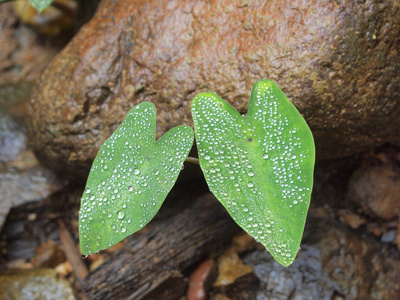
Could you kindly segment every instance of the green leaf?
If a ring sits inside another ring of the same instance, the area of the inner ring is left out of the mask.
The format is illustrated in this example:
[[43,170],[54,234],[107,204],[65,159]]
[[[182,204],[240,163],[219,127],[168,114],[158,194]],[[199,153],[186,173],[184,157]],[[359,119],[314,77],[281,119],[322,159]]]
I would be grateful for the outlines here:
[[260,80],[254,85],[250,99],[247,116],[241,116],[236,109],[213,93],[202,93],[193,98],[192,111],[200,164],[210,189],[238,224],[247,232],[264,245],[279,263],[286,266],[292,263],[299,250],[312,190],[315,150],[312,133],[301,115],[275,83],[268,80]]
[[134,107],[128,114],[123,122],[110,138],[106,140],[100,148],[92,166],[81,202],[79,218],[79,228],[81,251],[85,255],[93,253],[111,246],[144,227],[155,215],[176,181],[185,160],[192,146],[194,137],[193,130],[187,126],[178,126],[167,132],[159,141],[155,142],[156,124],[156,110],[154,104],[147,101]]
[[49,6],[51,5],[51,3],[55,0],[29,0],[29,1],[33,7],[34,7],[40,12],[41,12]]

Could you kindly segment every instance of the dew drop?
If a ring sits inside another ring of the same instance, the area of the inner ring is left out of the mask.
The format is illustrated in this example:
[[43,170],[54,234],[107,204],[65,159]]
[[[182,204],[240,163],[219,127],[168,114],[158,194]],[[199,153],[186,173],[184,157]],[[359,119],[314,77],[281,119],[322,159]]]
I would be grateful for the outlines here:
[[124,233],[126,232],[126,228],[124,226],[122,229],[121,227],[121,232]]
[[117,218],[119,219],[123,219],[125,215],[126,214],[122,211],[119,211],[117,214]]
[[209,155],[205,155],[204,159],[205,157],[205,160],[210,160],[211,157]]
[[134,190],[133,186],[129,186],[128,189],[128,191],[132,192]]
[[254,186],[253,182],[249,181],[247,184],[248,187],[250,188]]
[[140,174],[140,170],[139,169],[135,169],[134,172],[135,175],[139,175]]
[[264,154],[263,157],[263,159],[268,159],[269,157],[269,155],[268,154]]

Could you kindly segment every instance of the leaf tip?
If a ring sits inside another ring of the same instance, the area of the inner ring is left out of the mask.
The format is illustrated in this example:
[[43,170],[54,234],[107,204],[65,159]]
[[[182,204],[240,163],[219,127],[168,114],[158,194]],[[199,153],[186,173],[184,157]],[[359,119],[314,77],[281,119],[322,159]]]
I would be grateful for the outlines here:
[[271,89],[273,90],[278,89],[280,90],[279,86],[273,81],[268,79],[262,79],[260,80],[259,80],[254,84],[253,89],[258,89],[262,90]]

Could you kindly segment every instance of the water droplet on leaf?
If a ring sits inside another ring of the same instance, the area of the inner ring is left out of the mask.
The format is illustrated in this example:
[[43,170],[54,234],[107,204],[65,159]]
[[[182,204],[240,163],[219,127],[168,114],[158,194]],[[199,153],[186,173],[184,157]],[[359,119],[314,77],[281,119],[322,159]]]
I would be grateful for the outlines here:
[[123,219],[125,215],[126,214],[122,211],[119,211],[117,214],[117,218],[119,219]]

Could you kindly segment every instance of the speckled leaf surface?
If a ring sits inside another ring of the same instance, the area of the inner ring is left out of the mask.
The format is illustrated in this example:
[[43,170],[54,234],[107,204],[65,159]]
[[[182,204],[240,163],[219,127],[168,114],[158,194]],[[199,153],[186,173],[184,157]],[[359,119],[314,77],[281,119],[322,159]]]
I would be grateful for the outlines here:
[[260,80],[254,85],[250,99],[247,116],[240,115],[236,109],[213,93],[201,93],[193,99],[192,110],[200,164],[210,189],[238,224],[264,246],[280,264],[286,266],[292,263],[299,249],[309,205],[312,188],[315,151],[312,133],[301,115],[275,83],[268,80]]
[[34,7],[40,12],[41,12],[49,6],[54,0],[29,0],[29,1],[32,5]]
[[82,254],[90,254],[111,246],[145,226],[156,214],[175,182],[186,158],[192,146],[194,137],[193,130],[187,126],[178,126],[167,132],[159,141],[155,142],[156,124],[156,110],[154,104],[147,101],[132,108],[121,125],[105,143],[101,146],[93,163],[81,201],[81,205],[79,217],[79,230],[81,250]]

